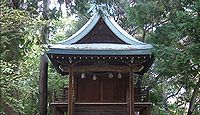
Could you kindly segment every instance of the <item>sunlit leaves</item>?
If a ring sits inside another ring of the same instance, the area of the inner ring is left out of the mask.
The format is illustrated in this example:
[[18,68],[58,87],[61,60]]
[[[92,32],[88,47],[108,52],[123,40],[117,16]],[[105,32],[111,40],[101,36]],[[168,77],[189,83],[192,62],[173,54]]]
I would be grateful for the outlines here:
[[[132,6],[127,9],[128,15],[128,20],[136,27],[135,31],[140,32],[142,31],[143,37],[153,44],[155,49],[154,54],[156,58],[151,72],[152,72],[148,82],[153,83],[152,96],[153,97],[152,101],[156,103],[159,107],[167,113],[172,114],[178,114],[176,113],[186,114],[187,112],[188,105],[194,94],[194,90],[198,85],[198,74],[200,70],[200,52],[199,54],[200,48],[200,9],[199,11],[200,1],[182,0],[137,0]],[[172,97],[175,101],[173,104],[167,103],[168,99],[167,97]],[[199,105],[197,100],[193,104],[198,107]],[[163,105],[159,105],[159,102],[163,103]],[[199,98],[199,96],[196,96],[195,99]],[[195,111],[199,109],[197,108],[193,110]],[[158,100],[153,99],[157,97]],[[179,108],[179,110],[176,109]]]
[[[1,28],[0,37],[1,35],[0,44],[1,44],[0,46],[1,52],[0,50],[1,58],[2,59],[8,61],[12,60],[16,60],[20,58],[21,56],[25,54],[23,47],[24,49],[25,47],[23,46],[28,46],[30,42],[34,41],[34,39],[32,37],[35,37],[38,35],[35,31],[35,33],[32,33],[32,29],[37,27],[41,23],[34,19],[32,18],[27,11],[16,9],[9,8],[6,4],[1,4],[1,16],[0,20]],[[27,37],[28,36],[33,36],[31,37]],[[32,26],[35,25],[35,27]]]

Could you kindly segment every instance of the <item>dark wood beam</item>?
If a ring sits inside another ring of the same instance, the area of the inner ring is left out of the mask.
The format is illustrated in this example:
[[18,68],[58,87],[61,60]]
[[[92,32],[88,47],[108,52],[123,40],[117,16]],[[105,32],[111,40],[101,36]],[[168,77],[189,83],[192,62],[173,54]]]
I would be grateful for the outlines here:
[[[107,71],[114,72],[120,72],[125,73],[130,72],[130,67],[128,66],[122,66],[106,65],[100,65],[102,66],[98,65],[87,65],[83,66],[75,66],[73,70],[75,71],[73,72],[86,72],[90,71],[101,72]],[[139,65],[139,66],[137,65],[132,67],[132,72],[137,72],[141,71],[142,68],[143,70],[143,66]],[[62,70],[61,71],[65,72],[69,72],[70,71],[69,67],[58,67]]]
[[131,76],[132,80],[132,90],[131,88],[132,92],[132,115],[135,115],[135,109],[134,102],[135,98],[134,100],[135,95],[134,91],[135,93],[134,89],[135,85],[135,75],[132,74],[134,73],[132,69],[131,70],[131,74],[132,78]]
[[74,75],[74,73],[73,68],[74,70],[73,66],[70,65],[69,70],[69,83],[68,96],[68,115],[73,115],[73,94],[74,96],[73,89]]
[[129,75],[129,109],[128,107],[129,113],[128,111],[129,115],[134,115],[134,111],[135,113],[134,108],[134,80],[133,71],[133,67],[129,67],[131,68],[128,70],[130,70]]
[[48,74],[48,59],[46,55],[45,54],[41,56],[40,66],[40,70],[39,83],[39,96],[40,94],[39,99],[39,111],[40,115],[47,115],[47,90]]

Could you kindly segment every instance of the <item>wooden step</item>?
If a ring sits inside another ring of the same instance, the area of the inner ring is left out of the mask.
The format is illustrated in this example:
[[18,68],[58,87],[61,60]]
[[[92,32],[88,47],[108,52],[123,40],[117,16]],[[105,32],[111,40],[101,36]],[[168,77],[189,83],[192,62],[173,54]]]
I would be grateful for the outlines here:
[[79,105],[75,107],[75,111],[76,115],[126,115],[127,113],[127,109],[126,105],[101,105],[103,106],[97,105],[90,105],[84,106],[86,105],[82,106],[84,105]]

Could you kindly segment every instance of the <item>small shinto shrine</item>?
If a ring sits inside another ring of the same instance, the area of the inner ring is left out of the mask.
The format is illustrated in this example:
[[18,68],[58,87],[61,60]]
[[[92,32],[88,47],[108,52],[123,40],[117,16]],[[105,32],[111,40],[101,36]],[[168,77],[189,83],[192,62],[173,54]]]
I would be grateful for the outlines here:
[[148,71],[153,62],[153,57],[151,53],[152,45],[141,42],[130,35],[117,24],[111,16],[100,16],[97,12],[83,27],[68,39],[57,44],[51,44],[47,53],[48,57],[58,72],[63,75],[68,75],[68,85],[63,90],[63,96],[54,95],[54,99],[50,106],[52,110],[53,115],[126,115],[149,115],[149,112],[151,104],[148,98],[148,93],[141,92],[144,89],[138,89],[135,84],[138,77],[139,77]]

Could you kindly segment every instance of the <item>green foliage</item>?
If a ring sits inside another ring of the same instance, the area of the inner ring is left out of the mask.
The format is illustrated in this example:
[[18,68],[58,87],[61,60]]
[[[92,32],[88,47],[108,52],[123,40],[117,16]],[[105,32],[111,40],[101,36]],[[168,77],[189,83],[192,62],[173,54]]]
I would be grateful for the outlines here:
[[59,41],[66,40],[66,38],[70,37],[73,34],[85,24],[88,19],[83,17],[81,17],[78,19],[72,16],[68,17],[62,18],[57,19],[59,20],[54,20],[50,23],[49,27],[50,26],[52,29],[51,33],[52,32],[49,42],[51,43],[55,43]]
[[[1,90],[0,88],[1,98],[0,96],[1,102],[0,108],[1,115],[6,111],[14,110],[15,112],[19,112],[23,114],[27,114],[26,107],[35,107],[30,109],[29,113],[37,114],[38,96],[37,90],[38,85],[37,82],[38,76],[38,65],[35,65],[35,61],[39,61],[36,56],[38,56],[34,54],[36,49],[39,53],[41,51],[33,45],[34,44],[38,44],[40,41],[40,35],[39,31],[41,28],[42,22],[37,18],[34,19],[30,12],[25,11],[27,10],[13,8],[9,7],[6,1],[0,3],[1,10],[1,14],[0,23],[1,27],[0,38],[0,80]],[[34,59],[32,55],[35,55]]]
[[25,43],[24,39],[20,39],[24,36],[25,36],[23,31],[26,31],[25,26],[27,26],[31,25],[32,20],[31,19],[26,12],[17,10],[12,10],[5,6],[1,4],[1,20],[0,18],[1,26],[1,32],[0,34],[1,38],[1,42],[0,49],[1,49],[0,53],[4,55],[5,57],[2,58],[7,59],[5,58],[13,59],[13,58],[17,59],[19,55],[19,52],[16,52],[17,49],[19,45],[24,45]]
[[[198,80],[199,82],[200,62],[199,58],[200,44],[200,17],[199,13],[200,11],[199,7],[200,3],[199,1],[175,0],[174,1],[166,0],[138,0],[135,4],[127,9],[128,19],[136,28],[134,31],[142,31],[143,40],[147,40],[154,44],[154,54],[156,58],[152,69],[152,73],[150,74],[148,79],[150,87],[152,87],[151,99],[157,106],[159,110],[163,110],[167,113],[172,114],[186,114],[188,110],[187,104],[189,104],[189,108],[193,106],[191,113],[198,110],[199,102],[198,103],[199,93],[199,89]],[[172,104],[170,104],[169,98],[172,98],[176,101]],[[194,102],[190,101],[194,99]],[[154,86],[150,85],[153,84]],[[193,91],[196,90],[197,92]]]
[[[41,34],[44,26],[48,24],[49,35],[53,37],[52,42],[64,39],[77,30],[76,27],[81,27],[74,21],[68,21],[72,19],[60,21],[61,20],[58,15],[59,12],[51,10],[49,11],[48,20],[44,20],[35,9],[38,7],[34,1],[30,1],[28,3],[21,1],[19,6],[15,7],[16,6],[10,7],[8,2],[6,1],[1,3],[1,15],[0,22],[1,26],[0,55],[0,83],[1,87],[0,92],[0,113],[4,115],[6,111],[13,111],[22,115],[36,115],[39,111],[39,88],[38,90],[39,82],[39,68],[40,58],[41,52],[45,52],[45,47],[42,40],[43,35]],[[52,96],[53,90],[57,90],[63,88],[67,82],[67,78],[59,75],[55,70],[51,64],[48,70],[49,77],[48,88],[48,102],[52,102]],[[63,35],[56,34],[53,32],[66,32],[66,27],[68,27],[67,33]],[[21,5],[27,5],[27,7],[21,7]],[[74,28],[69,28],[74,24],[75,24]],[[10,114],[9,112],[5,114]]]
[[[22,82],[26,81],[26,77],[25,76],[24,77],[22,72],[24,68],[22,68],[23,66],[21,59],[25,56],[27,56],[29,51],[30,51],[30,43],[34,43],[35,39],[32,39],[35,37],[36,39],[38,35],[32,33],[33,29],[34,22],[39,23],[30,16],[29,12],[22,10],[11,8],[5,3],[7,2],[1,2],[0,6],[1,8],[1,14],[0,23],[1,27],[0,38],[0,63],[0,77],[1,93],[1,97],[0,97],[2,101],[1,104],[1,111],[2,115],[5,109],[13,108],[16,112],[24,112],[23,99],[21,94],[27,94],[28,90],[24,90],[23,84]],[[2,104],[5,104],[4,109],[2,105]],[[35,26],[36,28],[39,26]]]
[[[73,4],[67,5],[71,7],[71,9],[67,11],[69,16],[73,16],[70,14],[75,14],[76,18],[67,17],[63,18],[61,16],[61,11],[54,8],[45,12],[47,13],[46,17],[38,12],[39,7],[36,3],[39,1],[31,0],[26,1],[22,0],[18,1],[16,4],[12,4],[6,0],[3,0],[0,4],[1,11],[0,14],[1,18],[0,19],[1,30],[0,35],[0,75],[1,95],[0,99],[4,101],[0,102],[6,106],[0,110],[1,115],[3,111],[7,106],[12,108],[23,115],[38,114],[38,103],[39,95],[38,91],[39,73],[39,65],[41,52],[45,51],[42,39],[43,35],[42,34],[45,26],[48,32],[50,44],[67,38],[79,29],[88,19],[90,8],[95,5],[98,5],[102,7],[114,16],[114,17],[129,33],[138,37],[144,41],[151,42],[154,46],[155,61],[149,73],[144,75],[143,84],[150,92],[150,96],[151,100],[154,104],[152,114],[157,115],[174,115],[185,114],[189,111],[187,109],[193,104],[192,112],[194,115],[198,115],[200,108],[199,100],[200,94],[199,92],[200,64],[200,3],[198,0],[194,1],[188,0],[137,0],[131,4],[127,1],[119,0],[75,0]],[[59,91],[62,87],[66,86],[67,78],[59,75],[50,63],[48,70],[49,77],[48,92],[48,102],[51,102],[53,90]],[[59,4],[63,4],[64,0],[59,0]],[[174,102],[170,102],[171,98]],[[195,101],[192,102],[193,97]]]

